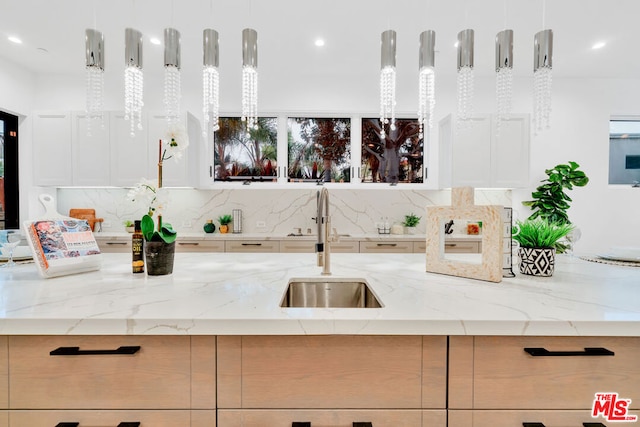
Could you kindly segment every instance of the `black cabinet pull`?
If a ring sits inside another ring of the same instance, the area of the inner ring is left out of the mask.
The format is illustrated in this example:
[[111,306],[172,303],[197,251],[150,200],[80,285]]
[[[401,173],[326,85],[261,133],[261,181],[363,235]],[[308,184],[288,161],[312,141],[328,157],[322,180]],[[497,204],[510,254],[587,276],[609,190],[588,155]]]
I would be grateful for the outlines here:
[[[120,422],[117,427],[139,427],[141,423],[139,422]],[[56,427],[78,427],[80,423],[76,422],[61,422],[56,425]]]
[[262,246],[262,243],[243,243],[240,245],[245,246]]
[[292,422],[292,427],[311,427],[311,422]]
[[[524,422],[522,423],[523,427],[544,427],[546,426],[542,423],[538,422]],[[583,427],[607,427],[606,425],[601,423],[584,422],[582,423]]]
[[616,354],[614,352],[602,347],[590,348],[584,348],[584,351],[550,351],[544,348],[524,348],[524,351],[531,355],[535,357],[540,356],[613,356]]
[[353,422],[352,427],[373,427],[372,424],[372,422]]
[[122,346],[114,350],[82,350],[78,347],[60,347],[50,352],[50,356],[69,356],[92,355],[132,355],[136,353],[140,350],[141,346]]

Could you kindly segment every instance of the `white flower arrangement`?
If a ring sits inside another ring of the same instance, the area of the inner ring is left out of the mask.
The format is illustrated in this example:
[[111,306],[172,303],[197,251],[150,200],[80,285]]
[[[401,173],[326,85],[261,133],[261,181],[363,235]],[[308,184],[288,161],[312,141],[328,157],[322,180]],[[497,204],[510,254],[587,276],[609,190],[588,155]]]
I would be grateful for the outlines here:
[[[153,181],[143,178],[127,193],[127,199],[134,202],[143,204],[147,207],[147,212],[142,219],[142,231],[146,241],[161,239],[168,243],[175,241],[176,233],[168,222],[163,225],[162,215],[169,202],[169,194],[162,186],[162,166],[164,161],[173,158],[177,162],[182,156],[183,151],[188,147],[189,141],[188,136],[183,126],[177,124],[170,127],[167,133],[166,138],[159,141],[158,165],[158,171],[157,184]],[[155,227],[151,217],[156,213],[156,223]]]

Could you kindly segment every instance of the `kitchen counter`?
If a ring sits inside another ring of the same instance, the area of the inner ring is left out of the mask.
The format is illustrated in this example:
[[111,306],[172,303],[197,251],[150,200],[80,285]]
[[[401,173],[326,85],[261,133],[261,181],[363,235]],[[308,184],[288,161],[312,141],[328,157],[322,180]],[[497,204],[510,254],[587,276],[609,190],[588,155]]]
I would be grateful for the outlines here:
[[332,254],[332,271],[334,277],[365,278],[385,307],[359,309],[341,308],[283,308],[279,307],[289,278],[320,277],[314,254],[198,253],[177,253],[173,275],[153,277],[131,274],[130,254],[105,254],[102,269],[95,272],[41,280],[34,264],[22,264],[10,270],[0,270],[0,334],[109,335],[117,334],[168,335],[294,335],[317,334],[408,335],[487,335],[640,336],[640,268],[606,265],[558,255],[555,275],[549,279],[522,275],[492,283],[425,272],[425,254]]

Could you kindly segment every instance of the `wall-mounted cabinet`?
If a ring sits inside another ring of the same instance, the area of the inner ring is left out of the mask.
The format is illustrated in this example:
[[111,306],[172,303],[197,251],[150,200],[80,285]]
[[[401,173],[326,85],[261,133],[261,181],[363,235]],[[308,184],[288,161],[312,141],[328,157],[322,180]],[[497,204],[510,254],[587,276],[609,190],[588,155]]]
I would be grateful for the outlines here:
[[486,114],[473,116],[468,122],[458,125],[454,115],[449,115],[439,122],[439,135],[441,155],[439,183],[442,188],[468,186],[476,188],[516,188],[527,187],[529,183],[530,118],[528,114],[513,114],[498,123],[497,116]]
[[[35,114],[33,122],[34,185],[46,186],[134,186],[143,176],[153,180],[157,175],[158,151],[158,141],[167,136],[167,126],[165,116],[160,114],[150,114],[143,121],[143,129],[131,134],[129,121],[125,120],[123,112],[106,112],[102,123],[98,120],[91,124],[91,133],[88,132],[88,118],[84,112],[41,112]],[[191,113],[185,113],[182,120],[190,142],[188,147],[182,158],[177,163],[172,159],[163,163],[163,185],[168,187],[189,186],[198,186],[199,153],[201,145],[201,130],[199,122]]]

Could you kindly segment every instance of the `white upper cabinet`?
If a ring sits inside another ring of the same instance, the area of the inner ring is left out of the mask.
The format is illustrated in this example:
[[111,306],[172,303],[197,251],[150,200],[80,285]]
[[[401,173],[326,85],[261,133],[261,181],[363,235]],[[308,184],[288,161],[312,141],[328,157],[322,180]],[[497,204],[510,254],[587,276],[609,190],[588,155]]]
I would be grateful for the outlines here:
[[72,160],[73,184],[80,186],[102,186],[110,184],[110,168],[109,141],[109,115],[105,112],[103,120],[97,119],[93,119],[90,124],[86,113],[72,113]]
[[[159,140],[167,138],[168,127],[164,115],[151,114],[143,120],[143,129],[136,129],[132,137],[129,121],[124,119],[124,112],[105,112],[103,127],[98,119],[91,123],[91,133],[88,132],[88,120],[85,112],[37,112],[33,119],[34,175],[34,184],[44,186],[106,186],[129,187],[134,185],[144,178],[152,180],[157,179]],[[192,114],[186,113],[182,118],[190,143],[183,155],[177,162],[173,159],[165,160],[163,167],[163,187],[197,187],[201,180],[199,174],[202,167],[200,160],[199,151],[202,144],[200,122]]]
[[499,128],[496,115],[476,115],[468,122],[458,127],[452,114],[439,121],[440,156],[440,188],[468,186],[476,188],[517,188],[529,186],[529,172],[530,118],[528,114],[513,114],[507,119],[501,120]]
[[111,160],[111,185],[123,187],[127,187],[135,185],[142,177],[149,178],[147,135],[146,129],[136,130],[133,136],[131,135],[130,122],[124,118],[124,112],[112,112],[110,115],[110,136],[109,141]]
[[72,124],[70,112],[37,112],[33,118],[33,173],[34,185],[43,186],[65,186],[72,185]]

